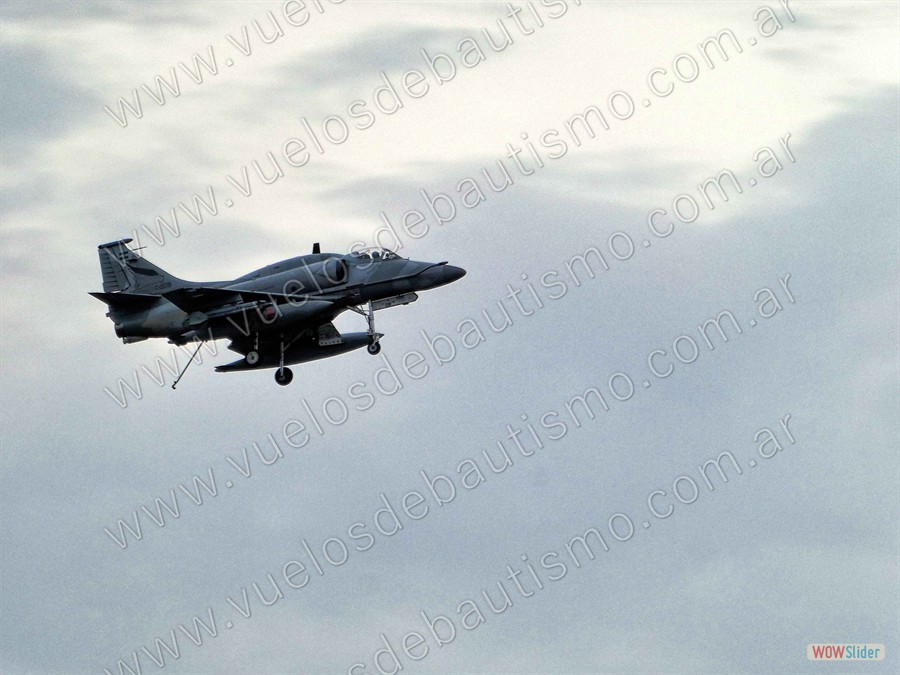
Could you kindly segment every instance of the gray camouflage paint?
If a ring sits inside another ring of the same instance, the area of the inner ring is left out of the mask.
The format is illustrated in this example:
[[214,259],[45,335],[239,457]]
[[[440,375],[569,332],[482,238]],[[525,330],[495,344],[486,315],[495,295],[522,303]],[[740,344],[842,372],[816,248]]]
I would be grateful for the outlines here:
[[[278,367],[277,381],[287,385],[291,376],[284,366],[332,356],[368,345],[370,353],[378,353],[381,334],[375,333],[372,314],[380,308],[416,301],[416,292],[435,288],[460,279],[466,271],[445,262],[431,263],[404,259],[387,250],[359,251],[344,255],[318,252],[277,262],[230,281],[192,282],[174,277],[128,249],[126,239],[98,246],[104,292],[90,294],[109,305],[108,317],[114,322],[117,335],[127,344],[161,336],[176,344],[215,339],[231,339],[230,348],[245,358],[217,368],[217,372]],[[350,308],[369,318],[369,331],[340,335],[330,321]]]

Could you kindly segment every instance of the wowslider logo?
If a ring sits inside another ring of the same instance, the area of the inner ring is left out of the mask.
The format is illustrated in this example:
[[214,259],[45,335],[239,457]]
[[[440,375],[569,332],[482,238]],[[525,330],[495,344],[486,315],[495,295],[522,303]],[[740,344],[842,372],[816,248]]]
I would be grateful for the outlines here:
[[807,659],[812,660],[860,660],[885,660],[885,648],[883,644],[832,644],[816,643],[807,646]]

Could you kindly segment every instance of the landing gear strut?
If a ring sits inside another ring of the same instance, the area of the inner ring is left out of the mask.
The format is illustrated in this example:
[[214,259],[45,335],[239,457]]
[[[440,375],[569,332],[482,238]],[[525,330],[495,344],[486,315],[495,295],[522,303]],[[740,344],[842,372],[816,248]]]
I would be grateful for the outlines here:
[[368,325],[368,335],[371,343],[367,346],[368,354],[377,355],[381,350],[380,340],[383,336],[375,331],[373,302],[370,300],[367,305],[367,309],[356,307],[350,307],[350,309],[360,314],[366,318]]
[[275,374],[275,381],[282,386],[286,386],[292,382],[293,375],[292,371],[284,365],[284,360],[285,344],[282,335],[282,338],[279,343],[279,350],[280,356],[279,367]]

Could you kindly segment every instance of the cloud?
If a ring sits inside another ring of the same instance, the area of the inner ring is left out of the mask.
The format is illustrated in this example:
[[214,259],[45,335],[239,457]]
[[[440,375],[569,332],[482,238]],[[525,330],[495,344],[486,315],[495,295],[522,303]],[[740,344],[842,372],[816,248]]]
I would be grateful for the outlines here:
[[402,28],[386,26],[357,36],[352,43],[334,46],[312,53],[302,64],[293,64],[284,68],[283,81],[288,81],[303,89],[320,89],[327,86],[352,86],[356,87],[376,81],[371,73],[376,72],[398,73],[414,67],[422,69],[426,64],[419,53],[419,49],[454,44],[463,29],[457,27],[437,28],[427,27],[410,27]]
[[[432,653],[414,668],[423,672],[595,672],[801,670],[806,644],[821,639],[865,639],[896,650],[897,394],[897,86],[846,89],[837,80],[810,101],[764,59],[747,63],[743,100],[764,100],[770,76],[781,84],[787,117],[756,107],[764,134],[731,125],[731,107],[710,111],[671,99],[545,168],[458,215],[400,251],[415,258],[449,260],[469,270],[466,279],[378,316],[387,358],[400,373],[402,390],[382,395],[372,382],[384,362],[360,352],[304,366],[289,389],[274,387],[270,373],[213,374],[225,353],[196,365],[176,393],[145,380],[145,398],[121,411],[102,390],[169,352],[165,344],[120,345],[100,304],[85,294],[99,285],[95,246],[148,219],[172,194],[187,194],[207,181],[187,158],[198,157],[218,181],[258,149],[285,136],[281,127],[262,137],[228,117],[266,108],[215,86],[123,134],[96,113],[65,122],[52,89],[75,92],[78,80],[60,77],[50,58],[35,61],[34,91],[9,118],[34,139],[26,152],[42,159],[4,168],[2,434],[4,665],[22,672],[97,672],[210,608],[236,625],[200,649],[183,640],[184,656],[165,667],[173,672],[324,672],[371,660],[383,631],[393,641],[422,626],[419,610],[454,615],[457,604],[506,579],[506,565],[558,551],[590,525],[604,530],[612,513],[629,513],[639,531],[512,609]],[[393,119],[313,167],[295,174],[147,256],[179,276],[236,275],[272,260],[304,252],[311,241],[343,242],[372,233],[382,210],[395,220],[410,208],[427,209],[418,189],[447,192],[501,155],[504,142],[546,127],[517,119],[531,100],[508,88],[496,99],[472,94],[505,83],[506,65],[456,82],[442,105]],[[507,469],[441,507],[429,496],[429,514],[347,559],[265,609],[251,587],[281,576],[288,560],[307,560],[303,539],[318,551],[330,536],[354,545],[346,530],[360,521],[370,530],[383,493],[396,506],[409,490],[429,491],[419,471],[455,477],[459,462],[512,443],[505,426],[535,423],[550,409],[567,419],[566,402],[618,371],[630,374],[638,391],[582,425]],[[662,240],[646,229],[647,213],[725,167],[749,179],[753,151],[791,131],[796,162],[745,191]],[[348,39],[308,47],[334,63],[310,68],[357,86],[379,68],[401,67],[422,41],[443,40],[441,29],[398,27],[375,33],[386,22],[369,18],[362,45]],[[739,316],[745,331],[686,365],[673,359],[673,341],[725,307]],[[744,473],[687,505],[673,499],[673,481],[727,448],[740,458]],[[155,527],[142,510],[213,466],[222,491],[199,508],[184,497],[181,516]],[[571,283],[565,264],[592,245],[605,251],[615,230],[632,235],[635,255]],[[517,116],[482,143],[451,131],[445,117],[475,115],[464,103]],[[796,303],[752,329],[753,293],[790,272]],[[753,469],[754,433],[791,413],[797,442]],[[265,467],[254,454],[291,419],[305,421],[310,443]],[[669,144],[691,130],[692,115],[729,140],[711,160],[704,144],[677,154]],[[102,530],[139,512],[145,537],[121,551]],[[676,373],[643,389],[648,351],[665,349]],[[525,273],[545,304],[526,317],[515,308],[507,283],[526,289]],[[643,529],[647,494],[662,488],[675,515]],[[546,43],[551,54],[578,39],[592,39],[593,14]],[[439,366],[421,332],[453,339],[458,356]],[[402,374],[402,357],[412,349],[424,353],[431,371],[420,381]],[[321,406],[332,395],[352,406],[347,424],[327,425]],[[474,350],[462,346],[457,326],[466,318],[479,322],[487,338]],[[570,281],[565,296],[551,301],[539,280],[551,268]],[[483,310],[499,316],[498,301],[511,310],[515,323],[501,334],[487,328]],[[371,410],[356,410],[347,390],[358,381],[376,396]],[[414,151],[375,152],[399,130],[416,139]],[[554,125],[597,95],[555,100]],[[259,78],[284,77],[289,58],[259,62]],[[702,16],[671,29],[692,40],[709,29]],[[255,615],[244,621],[224,598],[238,599],[248,589]],[[254,475],[242,479],[225,457],[238,459],[250,452]],[[48,124],[33,123],[27,101],[46,101]],[[461,146],[458,154],[441,155],[419,141],[430,133],[436,144]],[[559,78],[558,60],[546,59],[539,75]],[[644,119],[670,127],[654,136]],[[723,69],[704,78],[717,90]],[[306,404],[325,427],[315,433]],[[4,85],[19,80],[4,66]]]
[[0,108],[0,116],[5,132],[3,138],[4,164],[15,164],[42,142],[46,142],[72,131],[78,117],[87,113],[91,106],[97,105],[96,98],[80,89],[59,73],[55,65],[43,50],[4,44],[0,50],[0,57],[4,62],[4,94]]

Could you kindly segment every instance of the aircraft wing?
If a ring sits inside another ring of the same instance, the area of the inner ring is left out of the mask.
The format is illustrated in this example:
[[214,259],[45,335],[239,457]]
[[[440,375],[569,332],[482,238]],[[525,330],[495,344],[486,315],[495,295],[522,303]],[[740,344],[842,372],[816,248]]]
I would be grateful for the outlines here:
[[[303,327],[296,329],[287,335],[287,342],[291,344],[304,339],[310,340],[316,339],[318,344],[325,346],[340,344],[344,341],[341,335],[332,322],[327,320],[318,322],[313,318],[315,314],[328,308],[329,303],[317,303],[318,307],[310,307],[310,323]],[[277,353],[278,345],[278,339],[281,333],[276,334],[263,332],[259,336],[258,340],[254,337],[239,337],[232,340],[228,346],[229,350],[243,355],[252,350],[258,350],[264,353],[268,352]]]
[[[290,365],[325,358],[357,349],[371,344],[372,336],[364,332],[340,334],[331,322],[324,322],[315,327],[311,326],[295,334],[285,348],[284,365]],[[277,368],[281,365],[281,357],[278,347],[271,343],[260,343],[256,360],[251,364],[244,358],[216,367],[216,372],[225,372],[251,370],[265,368]],[[243,355],[258,348],[249,339],[230,343],[229,349]]]
[[[163,293],[163,297],[174,304],[180,309],[188,313],[199,311],[205,311],[223,305],[256,300],[276,303],[288,300],[288,296],[276,293],[265,293],[252,291],[210,287],[187,287]],[[299,299],[296,294],[289,298],[295,302]]]

